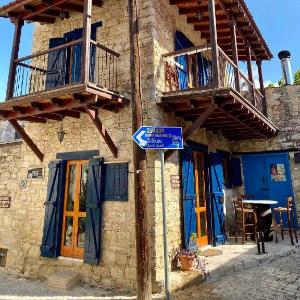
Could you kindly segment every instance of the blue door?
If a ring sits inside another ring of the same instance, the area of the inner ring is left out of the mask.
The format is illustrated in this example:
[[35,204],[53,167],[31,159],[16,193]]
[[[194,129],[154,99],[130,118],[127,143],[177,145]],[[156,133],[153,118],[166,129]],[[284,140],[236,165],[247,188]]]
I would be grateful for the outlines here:
[[[245,182],[245,193],[251,195],[256,199],[266,199],[278,201],[278,206],[286,207],[287,203],[286,202],[287,197],[294,196],[291,177],[289,157],[287,153],[273,153],[269,154],[249,155],[243,156],[243,166]],[[297,222],[297,218],[295,215],[295,222]]]
[[196,203],[195,180],[194,175],[194,169],[193,150],[187,146],[182,152],[182,178],[183,200],[183,206],[184,228],[184,243],[185,249],[191,249],[196,247],[195,240],[195,236],[197,231],[196,224],[196,215],[195,211]]
[[210,170],[211,192],[211,218],[210,222],[212,226],[212,231],[213,245],[215,246],[220,244],[224,244],[226,239],[225,228],[224,202],[224,191],[223,193],[224,186],[223,161],[223,155],[219,153],[210,153]]

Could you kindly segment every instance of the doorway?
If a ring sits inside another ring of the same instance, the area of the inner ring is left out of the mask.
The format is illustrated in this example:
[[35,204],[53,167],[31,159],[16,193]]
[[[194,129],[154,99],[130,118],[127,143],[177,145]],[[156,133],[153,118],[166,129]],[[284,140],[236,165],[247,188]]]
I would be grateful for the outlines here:
[[86,227],[86,210],[87,190],[88,168],[88,160],[75,160],[67,162],[65,187],[64,204],[63,217],[61,251],[62,256],[77,258],[83,258]]
[[206,181],[205,173],[204,154],[199,152],[194,152],[194,159],[195,171],[194,169],[195,177],[195,181],[196,203],[196,208],[195,208],[197,223],[197,245],[201,247],[208,245],[207,221],[207,208],[206,189],[205,185]]
[[199,247],[202,247],[208,245],[207,206],[207,168],[205,161],[207,154],[199,149],[199,152],[187,145],[181,153],[182,162],[182,186],[183,208],[183,229],[185,249],[195,250]]
[[[245,182],[245,193],[251,195],[256,199],[262,199],[278,201],[278,206],[282,207],[286,207],[287,203],[287,197],[294,197],[291,175],[289,157],[288,153],[264,153],[262,154],[255,154],[243,155],[243,167]],[[295,222],[297,222],[297,218],[295,215]],[[297,227],[297,224],[293,225]]]

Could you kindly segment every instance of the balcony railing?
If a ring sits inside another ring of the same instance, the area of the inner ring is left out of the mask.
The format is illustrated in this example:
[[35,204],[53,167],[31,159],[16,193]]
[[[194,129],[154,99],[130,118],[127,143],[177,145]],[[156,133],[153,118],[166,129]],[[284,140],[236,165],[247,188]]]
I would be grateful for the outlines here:
[[[14,98],[43,92],[61,88],[69,85],[82,83],[81,69],[82,63],[82,38],[74,41],[18,59],[15,61],[16,65],[16,72],[13,93]],[[104,46],[92,40],[91,39],[90,55],[89,82],[96,85],[101,88],[108,90],[118,94],[118,66],[119,54]]]
[[212,54],[210,45],[203,45],[205,46],[194,47],[177,51],[163,55],[165,63],[165,92],[176,91],[180,91],[192,89],[198,89],[203,90],[221,88],[230,88],[236,91],[261,112],[265,114],[264,96],[261,94],[243,73],[239,71],[235,63],[225,54],[223,50],[219,47],[219,55],[218,59],[219,69],[219,84],[217,87],[214,75],[214,70],[215,66],[212,61]]

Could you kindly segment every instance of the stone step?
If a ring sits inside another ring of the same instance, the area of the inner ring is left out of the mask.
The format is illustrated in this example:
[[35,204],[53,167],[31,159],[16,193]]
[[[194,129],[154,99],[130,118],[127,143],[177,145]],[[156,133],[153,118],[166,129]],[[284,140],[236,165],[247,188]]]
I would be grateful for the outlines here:
[[62,289],[67,290],[71,289],[75,286],[79,285],[80,283],[80,274],[69,271],[60,271],[50,275],[47,279],[47,286],[51,288],[58,289]]

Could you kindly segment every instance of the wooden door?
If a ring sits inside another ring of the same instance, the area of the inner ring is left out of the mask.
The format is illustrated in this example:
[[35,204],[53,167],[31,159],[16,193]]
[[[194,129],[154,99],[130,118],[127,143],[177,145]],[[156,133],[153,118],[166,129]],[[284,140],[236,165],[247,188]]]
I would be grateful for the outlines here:
[[78,258],[83,258],[85,237],[86,209],[87,188],[88,168],[88,161],[67,161],[67,173],[65,186],[64,209],[63,217],[62,236],[61,255],[64,256]]
[[205,176],[204,153],[194,152],[194,162],[195,168],[194,166],[195,182],[196,202],[195,213],[196,211],[197,229],[197,245],[201,247],[202,246],[208,245],[207,222],[207,207],[206,191],[205,187],[206,181]]

